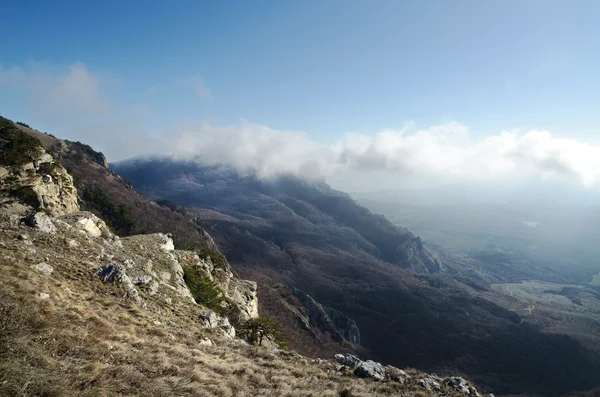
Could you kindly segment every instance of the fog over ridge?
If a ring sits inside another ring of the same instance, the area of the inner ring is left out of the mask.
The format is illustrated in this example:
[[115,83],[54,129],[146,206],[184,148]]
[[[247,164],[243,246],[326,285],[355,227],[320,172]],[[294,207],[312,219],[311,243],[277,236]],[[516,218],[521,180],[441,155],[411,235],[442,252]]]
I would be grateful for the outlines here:
[[[50,67],[38,64],[8,68],[0,66],[0,87],[20,93],[15,99],[16,106],[27,110],[32,127],[38,123],[50,128],[58,136],[87,143],[106,153],[112,162],[140,155],[168,154],[181,159],[200,159],[207,164],[227,164],[243,170],[255,170],[262,178],[286,173],[308,178],[334,179],[344,174],[346,178],[363,177],[367,184],[376,179],[368,175],[384,174],[391,178],[404,177],[486,181],[502,178],[530,177],[543,179],[556,177],[585,186],[596,186],[600,180],[600,146],[588,144],[574,139],[556,137],[546,130],[500,131],[495,134],[476,138],[465,124],[454,122],[424,128],[409,122],[396,129],[387,129],[369,134],[349,133],[329,142],[323,142],[304,132],[279,130],[249,121],[242,121],[231,124],[208,122],[154,126],[152,115],[161,109],[152,109],[142,104],[134,106],[122,103],[119,95],[111,94],[109,89],[119,85],[114,78],[90,72],[82,63],[75,63],[66,68]],[[183,89],[181,81],[195,81],[192,90],[205,99],[210,90],[203,85],[199,91],[198,79],[190,76],[152,90]]]

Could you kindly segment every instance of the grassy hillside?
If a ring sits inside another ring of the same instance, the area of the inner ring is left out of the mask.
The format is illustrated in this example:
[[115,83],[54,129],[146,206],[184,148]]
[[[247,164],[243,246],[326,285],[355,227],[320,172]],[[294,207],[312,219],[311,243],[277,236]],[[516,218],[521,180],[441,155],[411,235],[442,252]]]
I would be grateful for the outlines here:
[[[404,229],[394,230],[384,218],[371,214],[351,201],[348,197],[325,186],[287,178],[277,181],[262,181],[221,168],[154,160],[133,162],[114,168],[144,193],[179,203],[201,213],[204,224],[241,276],[258,280],[263,287],[259,292],[262,312],[275,315],[289,327],[293,318],[282,308],[278,293],[281,284],[300,288],[313,296],[320,302],[342,312],[356,321],[361,332],[362,346],[374,358],[400,366],[413,366],[431,371],[462,372],[497,393],[521,393],[555,395],[577,388],[590,388],[597,385],[598,355],[571,337],[545,331],[540,324],[528,324],[517,314],[487,298],[484,284],[482,292],[450,275],[417,275],[398,266],[398,257],[388,248],[401,246],[411,235]],[[291,346],[301,349],[320,351],[309,338],[293,340]]]

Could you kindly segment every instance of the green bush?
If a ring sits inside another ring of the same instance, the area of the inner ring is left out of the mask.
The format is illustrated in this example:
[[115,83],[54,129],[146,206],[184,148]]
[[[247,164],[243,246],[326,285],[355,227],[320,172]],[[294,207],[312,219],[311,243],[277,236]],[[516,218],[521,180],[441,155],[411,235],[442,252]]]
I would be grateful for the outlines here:
[[41,163],[39,166],[38,172],[41,174],[46,175],[50,175],[55,176],[56,174],[56,170],[58,169],[59,165],[55,163],[47,162],[45,163]]
[[217,284],[209,278],[209,276],[201,269],[196,266],[184,267],[184,280],[187,286],[197,303],[207,307],[212,310],[220,314],[224,312],[223,304],[225,301],[225,297],[223,292]]
[[236,330],[239,336],[246,340],[248,343],[262,345],[264,339],[267,338],[272,340],[279,345],[280,348],[287,348],[287,342],[283,336],[283,327],[274,317],[266,316],[259,316],[261,317],[250,319],[239,326]]
[[42,149],[42,144],[38,139],[18,129],[11,121],[0,116],[0,164],[5,165],[11,165],[20,166],[25,164],[31,162],[38,157]]
[[69,144],[76,149],[77,153],[71,156],[77,162],[75,163],[80,163],[83,159],[85,154],[93,161],[103,166],[105,166],[103,162],[105,158],[102,152],[95,151],[92,147],[86,144],[76,141],[75,142],[66,140],[64,141]]
[[14,124],[17,124],[28,128],[32,128],[29,125],[23,122],[18,121]]
[[21,202],[34,208],[38,210],[42,203],[39,202],[37,194],[34,192],[32,188],[28,186],[24,186],[10,191],[10,194],[17,198]]
[[210,258],[211,262],[212,262],[214,267],[216,268],[227,269],[227,262],[225,256],[221,253],[211,248],[208,244],[204,244],[197,252],[200,258],[206,259]]

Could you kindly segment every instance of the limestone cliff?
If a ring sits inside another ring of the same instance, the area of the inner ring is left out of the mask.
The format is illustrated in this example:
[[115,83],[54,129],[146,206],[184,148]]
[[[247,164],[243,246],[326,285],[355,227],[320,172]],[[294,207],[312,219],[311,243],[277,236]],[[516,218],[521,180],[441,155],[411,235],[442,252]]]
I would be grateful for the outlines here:
[[30,206],[37,210],[42,210],[50,215],[57,216],[68,214],[79,210],[77,198],[77,191],[73,183],[73,179],[62,166],[55,162],[53,158],[40,147],[38,153],[33,160],[19,165],[8,165],[0,166],[0,205],[18,207],[18,204]]

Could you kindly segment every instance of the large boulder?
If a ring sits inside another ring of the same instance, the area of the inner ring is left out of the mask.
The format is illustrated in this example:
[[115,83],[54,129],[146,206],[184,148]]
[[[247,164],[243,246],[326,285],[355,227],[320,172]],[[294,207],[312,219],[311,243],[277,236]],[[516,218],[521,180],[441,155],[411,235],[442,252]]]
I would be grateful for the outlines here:
[[349,353],[348,353],[344,355],[342,354],[336,354],[334,357],[336,361],[337,362],[342,365],[350,367],[354,367],[359,365],[362,361],[357,357]]
[[95,272],[100,279],[102,281],[106,283],[120,283],[124,285],[127,297],[139,303],[143,303],[139,295],[139,291],[135,287],[131,279],[127,274],[124,266],[120,265],[107,264],[102,267]]
[[384,367],[384,371],[387,379],[392,380],[392,381],[404,384],[405,382],[411,378],[411,376],[409,375],[404,371],[393,366],[388,365]]
[[374,379],[375,380],[385,380],[385,372],[383,366],[379,363],[369,360],[361,362],[355,371],[356,375],[361,377]]
[[27,225],[35,228],[45,233],[54,234],[57,230],[50,217],[42,212],[35,212],[30,214],[23,218],[23,222]]

